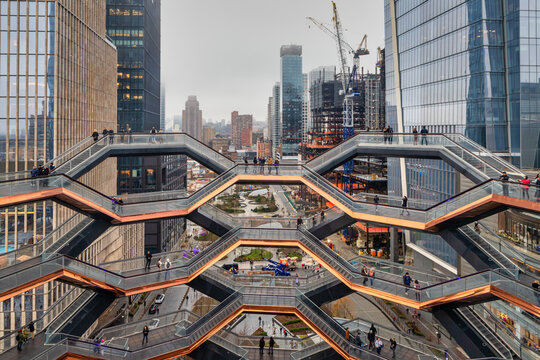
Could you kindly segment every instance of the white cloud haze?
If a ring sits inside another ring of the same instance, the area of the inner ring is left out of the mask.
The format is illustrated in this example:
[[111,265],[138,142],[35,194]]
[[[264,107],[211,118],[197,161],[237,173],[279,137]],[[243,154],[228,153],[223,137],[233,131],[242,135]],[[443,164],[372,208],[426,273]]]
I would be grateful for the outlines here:
[[[303,46],[303,71],[307,72],[321,65],[338,65],[336,42],[306,19],[307,15],[313,17],[331,27],[332,15],[331,1],[324,0],[162,0],[162,81],[166,89],[166,106],[167,118],[181,113],[188,95],[197,95],[205,118],[217,121],[223,118],[229,120],[231,111],[237,110],[241,113],[252,113],[257,121],[266,121],[266,108],[273,84],[280,79],[279,52],[281,45],[295,43]],[[361,66],[374,73],[377,47],[384,47],[384,25],[383,0],[335,0],[345,29],[345,38],[353,48],[357,47],[364,34],[368,34],[368,48],[372,54],[361,58]]]

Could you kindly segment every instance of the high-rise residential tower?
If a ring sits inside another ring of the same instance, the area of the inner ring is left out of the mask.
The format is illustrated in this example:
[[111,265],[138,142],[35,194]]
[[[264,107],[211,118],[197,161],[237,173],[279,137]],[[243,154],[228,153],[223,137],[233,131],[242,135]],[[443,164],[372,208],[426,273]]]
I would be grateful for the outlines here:
[[244,146],[252,146],[252,142],[251,135],[253,128],[253,115],[239,115],[238,111],[233,111],[231,114],[231,136],[233,145],[238,149],[240,149]]
[[299,45],[283,45],[280,50],[281,64],[281,134],[282,156],[296,156],[299,151],[299,145],[302,139],[303,89],[302,56],[302,47]]
[[[12,1],[0,0],[0,172],[24,171],[49,161],[87,137],[95,130],[116,129],[116,48],[106,37],[105,18],[105,0],[78,2],[60,0],[40,1]],[[66,207],[48,202],[40,202],[4,209],[0,217],[0,254],[40,241],[54,229],[63,224],[74,212]],[[56,281],[51,281],[25,293],[3,301],[0,311],[0,332],[14,330],[41,316],[52,304],[69,291],[68,297],[80,294],[80,290]],[[93,264],[143,255],[142,238],[136,235],[137,229],[142,235],[142,226],[137,225],[111,229],[91,244],[80,256]],[[116,159],[107,159],[79,180],[108,195],[116,194]]]
[[271,114],[270,122],[271,124],[271,131],[269,136],[272,143],[272,151],[274,157],[279,157],[281,154],[281,136],[282,132],[281,115],[281,87],[279,82],[272,87],[271,108],[270,112]]
[[182,114],[182,131],[201,141],[203,140],[203,134],[202,111],[199,107],[199,102],[196,96],[189,96],[185,104],[185,109]]

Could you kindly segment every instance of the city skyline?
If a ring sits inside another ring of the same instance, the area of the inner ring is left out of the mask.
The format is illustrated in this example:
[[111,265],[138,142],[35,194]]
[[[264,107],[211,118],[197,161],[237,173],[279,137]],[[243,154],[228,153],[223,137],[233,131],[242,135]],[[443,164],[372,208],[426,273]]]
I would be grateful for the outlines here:
[[[254,121],[267,121],[268,89],[279,79],[280,73],[279,51],[281,45],[294,43],[303,46],[304,71],[308,72],[322,65],[333,66],[338,64],[337,54],[334,41],[305,18],[311,16],[331,27],[332,6],[330,1],[313,2],[306,0],[296,1],[292,4],[283,0],[266,3],[239,0],[231,3],[208,0],[189,2],[162,0],[162,66],[163,82],[167,92],[167,120],[181,113],[185,99],[190,95],[197,95],[204,113],[204,118],[214,122],[229,118],[231,110],[238,109],[243,113],[253,114]],[[368,35],[368,48],[371,54],[362,58],[361,63],[366,71],[375,72],[376,52],[378,46],[384,47],[384,24],[383,3],[353,0],[337,0],[337,4],[344,27],[346,40],[356,49],[364,33]],[[358,17],[367,11],[371,16],[359,23]],[[220,31],[204,31],[204,27]],[[215,10],[208,13],[208,7]],[[183,49],[191,49],[187,53]]]

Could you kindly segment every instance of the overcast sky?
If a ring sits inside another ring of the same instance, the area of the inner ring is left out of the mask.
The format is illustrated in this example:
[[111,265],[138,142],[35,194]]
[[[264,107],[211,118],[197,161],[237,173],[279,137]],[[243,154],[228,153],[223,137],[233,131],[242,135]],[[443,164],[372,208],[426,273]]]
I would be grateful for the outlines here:
[[[332,28],[332,2],[324,0],[162,0],[162,81],[166,90],[166,113],[168,118],[181,113],[188,95],[197,95],[205,118],[215,121],[222,119],[230,120],[230,113],[236,109],[242,114],[253,114],[256,121],[266,121],[267,105],[273,84],[280,79],[280,46],[284,44],[298,44],[303,46],[303,71],[307,72],[321,65],[338,65],[336,43],[328,36],[306,19],[307,15],[313,17]],[[374,73],[377,47],[384,47],[384,25],[383,0],[335,0],[345,31],[345,39],[353,48],[357,47],[364,33],[368,35],[368,48],[372,54],[361,58],[361,66]]]

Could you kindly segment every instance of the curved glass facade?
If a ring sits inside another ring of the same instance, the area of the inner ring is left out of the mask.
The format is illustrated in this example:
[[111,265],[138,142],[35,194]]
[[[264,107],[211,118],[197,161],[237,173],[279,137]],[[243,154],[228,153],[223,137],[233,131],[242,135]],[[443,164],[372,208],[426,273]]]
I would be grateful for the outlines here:
[[[400,116],[404,131],[409,132],[426,126],[430,133],[461,133],[492,151],[507,157],[523,168],[540,168],[540,41],[540,4],[534,0],[385,0],[386,110],[387,122],[397,130]],[[409,197],[441,201],[460,190],[455,172],[441,161],[406,159],[407,192]],[[450,264],[456,264],[456,255],[447,244],[433,236],[417,235],[416,241]],[[389,193],[399,196],[403,193],[399,160],[389,159]],[[399,92],[395,89],[399,79]],[[395,19],[395,29],[391,27]]]
[[282,153],[285,156],[296,156],[299,151],[299,144],[302,140],[303,91],[302,54],[302,47],[297,45],[289,45],[281,47],[281,115],[282,131],[281,135]]

